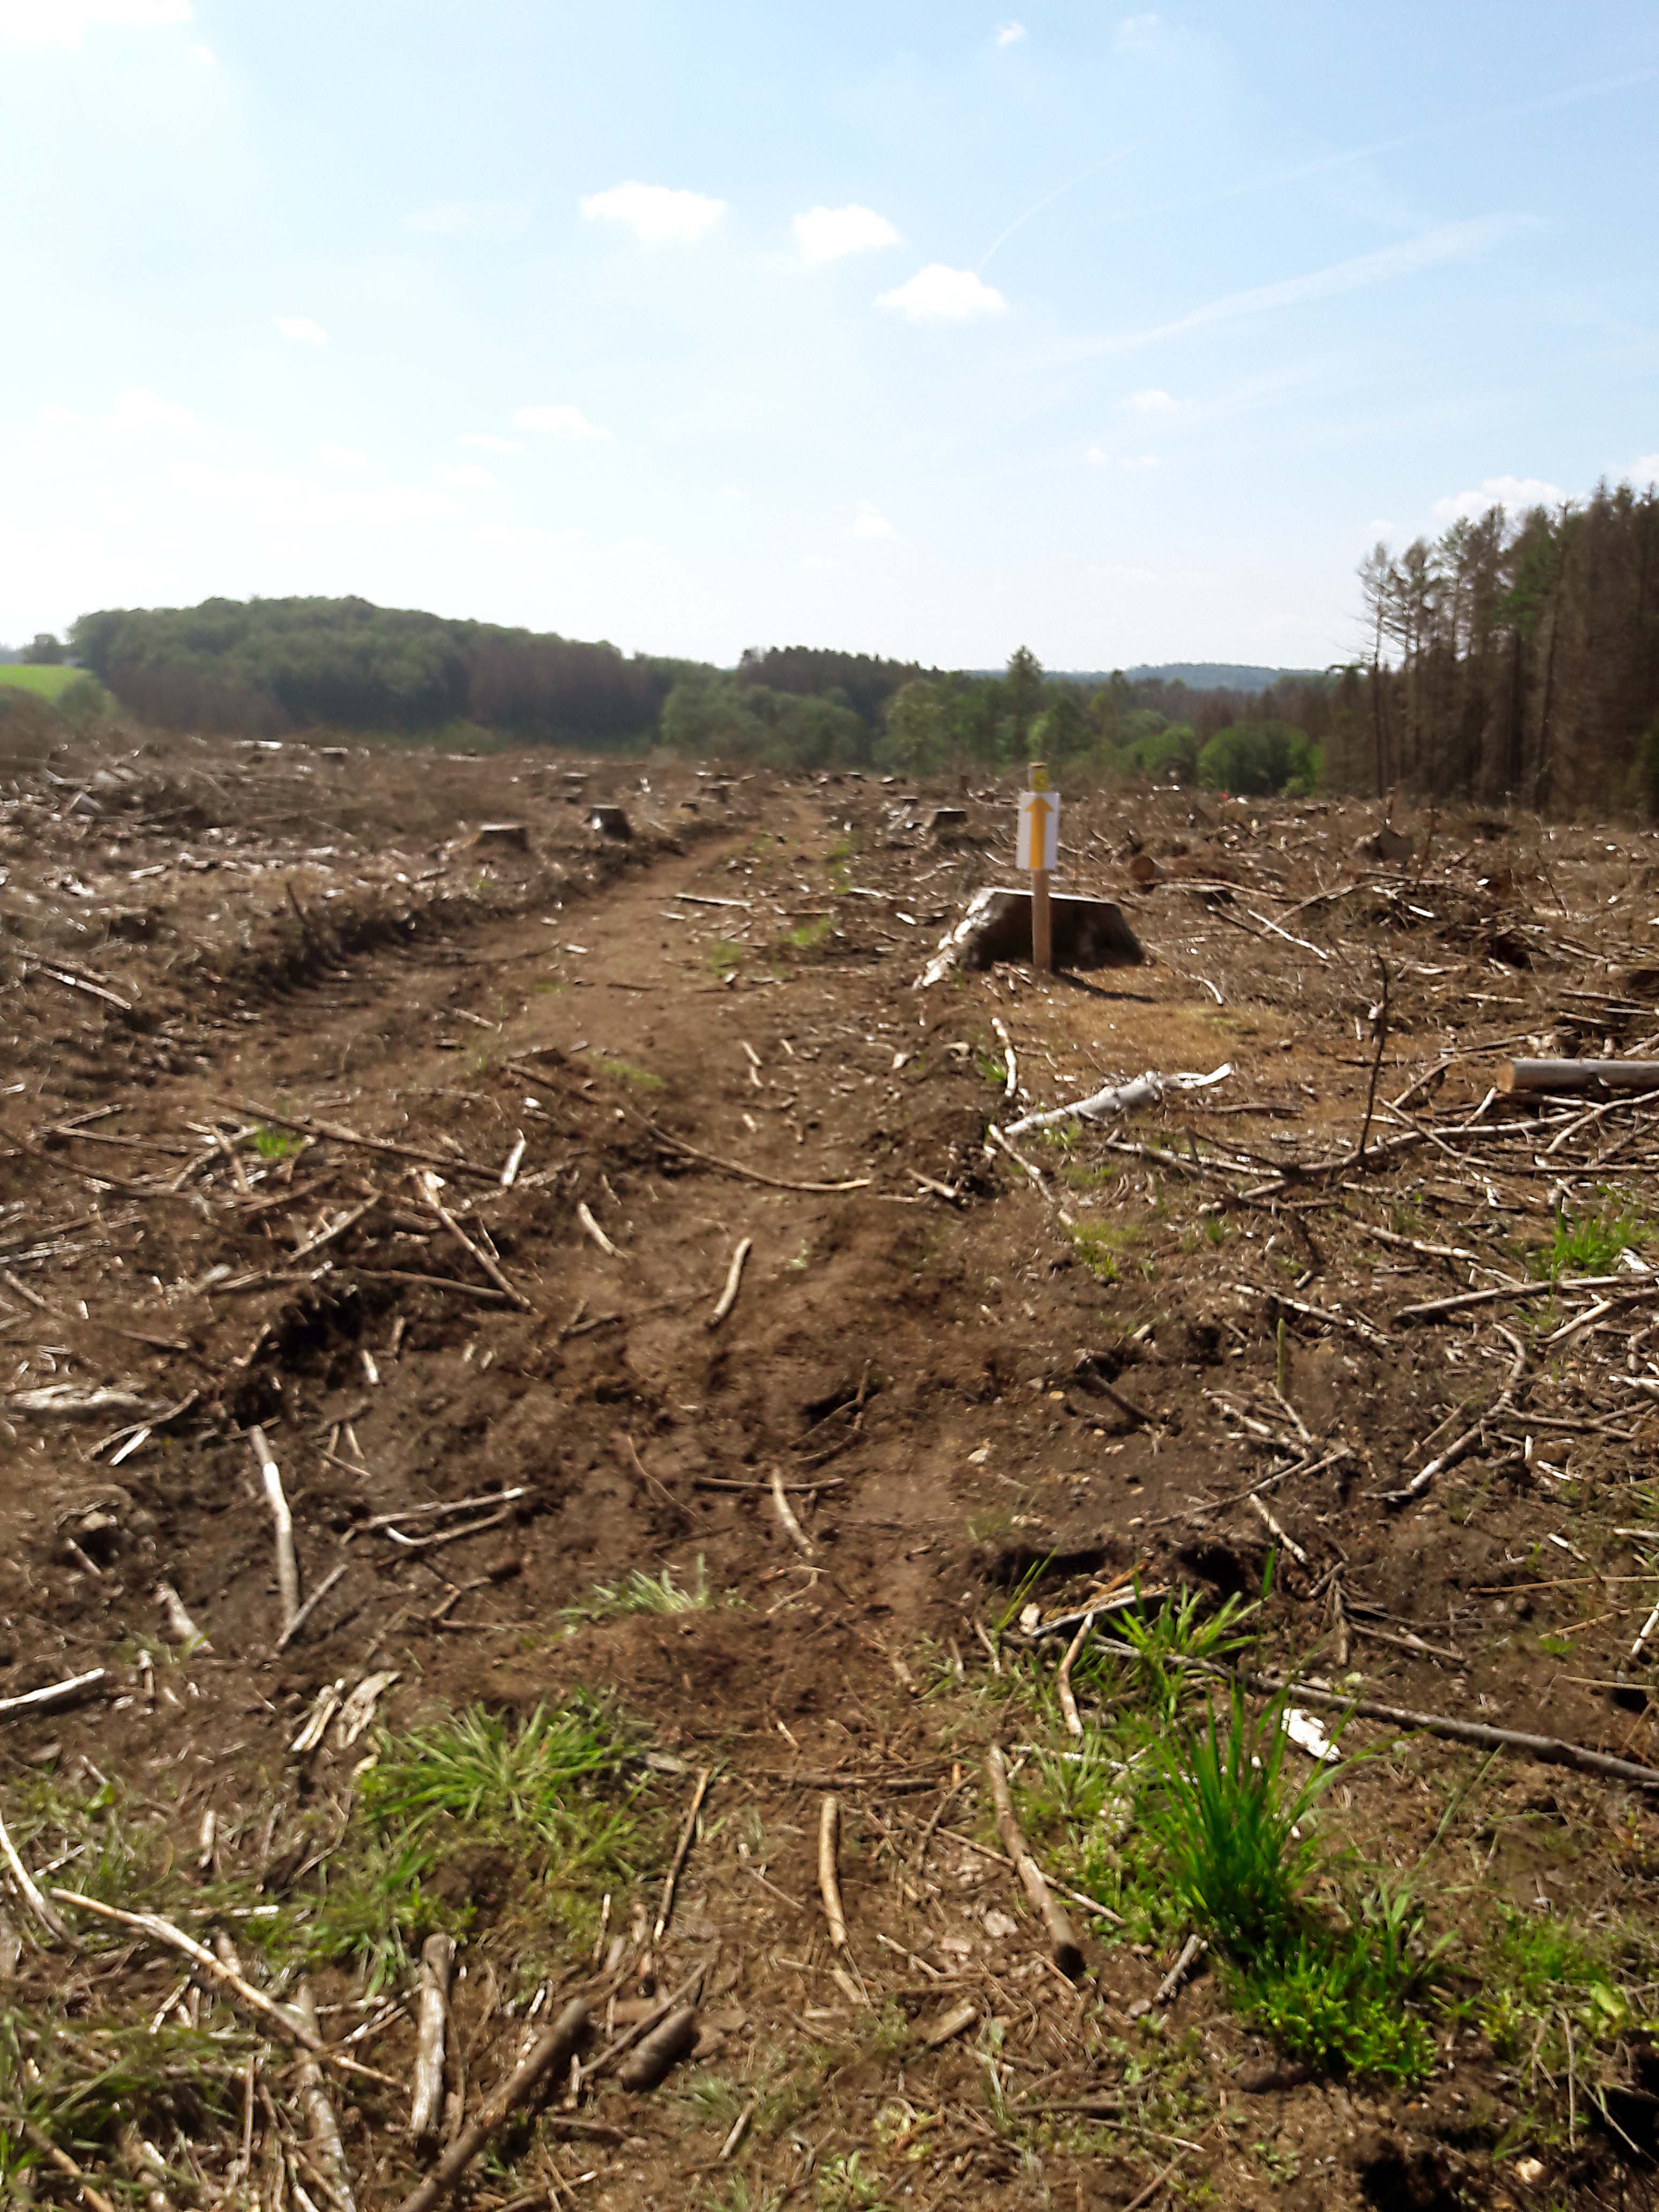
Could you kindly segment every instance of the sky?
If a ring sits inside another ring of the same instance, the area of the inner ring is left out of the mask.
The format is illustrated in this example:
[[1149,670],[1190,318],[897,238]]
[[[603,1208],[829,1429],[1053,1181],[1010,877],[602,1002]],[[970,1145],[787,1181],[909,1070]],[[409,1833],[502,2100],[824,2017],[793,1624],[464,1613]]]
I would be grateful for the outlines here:
[[1143,11],[1083,0],[1019,0],[1018,15],[950,0],[0,0],[0,638],[15,644],[96,606],[185,605],[210,595],[346,594],[730,663],[746,647],[798,642],[984,667],[1025,643],[1050,667],[1102,668],[1180,658],[1318,667],[1358,650],[1356,562],[1379,537],[1399,546],[1488,505],[1583,497],[1601,477],[1659,477],[1658,10],[1647,0],[1402,0],[1370,10],[1317,0],[1189,0]]

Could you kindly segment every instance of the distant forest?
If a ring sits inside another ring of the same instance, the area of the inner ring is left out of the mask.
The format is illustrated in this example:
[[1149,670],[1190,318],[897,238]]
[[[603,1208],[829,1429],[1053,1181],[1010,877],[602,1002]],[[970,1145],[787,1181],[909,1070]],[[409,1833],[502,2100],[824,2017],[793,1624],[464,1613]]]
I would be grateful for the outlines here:
[[1324,672],[1278,672],[1244,665],[1182,663],[1129,672],[1049,673],[1023,647],[1000,673],[958,672],[802,646],[751,649],[733,670],[349,599],[210,600],[191,610],[103,611],[81,617],[64,646],[37,637],[24,659],[73,659],[137,717],[161,726],[263,738],[305,728],[633,749],[658,743],[688,755],[784,767],[874,769],[907,776],[1043,757],[1074,778],[1196,785],[1249,795],[1316,790],[1659,815],[1659,494],[1620,483],[1580,503],[1510,515],[1500,505],[1395,554],[1380,544],[1359,567],[1356,653]]

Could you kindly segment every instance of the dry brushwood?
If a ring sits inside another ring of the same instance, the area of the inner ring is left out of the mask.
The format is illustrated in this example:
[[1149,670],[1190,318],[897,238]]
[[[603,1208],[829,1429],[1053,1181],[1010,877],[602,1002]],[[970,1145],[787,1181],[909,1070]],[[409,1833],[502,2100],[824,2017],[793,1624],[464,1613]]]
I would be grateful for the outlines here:
[[396,2212],[431,2212],[455,2186],[471,2161],[518,2109],[528,2102],[550,2076],[564,2068],[577,2051],[588,2029],[588,2007],[584,1998],[571,1999],[511,2075],[467,2123],[425,2179],[400,2202]]

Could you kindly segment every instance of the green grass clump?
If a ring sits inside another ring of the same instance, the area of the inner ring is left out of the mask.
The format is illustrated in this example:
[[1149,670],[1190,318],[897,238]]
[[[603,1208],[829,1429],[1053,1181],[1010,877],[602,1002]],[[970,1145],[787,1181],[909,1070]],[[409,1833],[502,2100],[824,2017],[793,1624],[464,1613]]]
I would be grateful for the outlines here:
[[663,1091],[667,1087],[664,1079],[651,1070],[620,1056],[605,1054],[595,1055],[595,1064],[601,1072],[645,1091]]
[[676,1581],[671,1566],[654,1577],[637,1568],[618,1583],[596,1584],[586,1598],[563,1609],[562,1617],[568,1621],[594,1621],[638,1613],[673,1614],[710,1610],[721,1602],[729,1605],[743,1603],[733,1593],[719,1600],[709,1586],[703,1556],[699,1554],[691,1583],[684,1586]]
[[809,918],[784,933],[783,943],[799,954],[810,954],[821,949],[833,931],[834,921],[829,915]]
[[304,1140],[298,1134],[270,1126],[263,1126],[253,1133],[251,1141],[256,1152],[262,1160],[274,1164],[295,1156],[302,1149]]
[[720,939],[709,947],[706,957],[710,968],[721,977],[740,967],[744,950],[732,940]]
[[171,2025],[155,2029],[144,2023],[98,2027],[33,2009],[0,2012],[0,2183],[47,2165],[44,2154],[23,2133],[24,2122],[84,2165],[100,2169],[107,2162],[118,2128],[130,2124],[152,2140],[191,2139],[234,2124],[243,2095],[239,2069],[258,2040],[236,2027],[212,2033]]
[[1632,1995],[1632,1983],[1650,1984],[1654,1970],[1650,1945],[1588,1934],[1552,1914],[1529,1914],[1506,1905],[1487,1935],[1481,1956],[1480,2025],[1500,2057],[1529,2060],[1559,2072],[1565,2060],[1565,2022],[1571,2022],[1578,2050],[1610,2042],[1644,2010]]
[[594,1778],[618,1776],[631,1750],[604,1710],[584,1698],[554,1710],[541,1706],[520,1726],[480,1706],[403,1736],[383,1738],[377,1765],[362,1778],[362,1792],[365,1809],[380,1829],[416,1831],[443,1817],[460,1822],[483,1838],[529,1832],[552,1844],[563,1839],[570,1824],[573,1802],[585,1802]]
[[1249,1956],[1279,1944],[1295,1926],[1297,1904],[1317,1863],[1317,1846],[1299,1828],[1332,1778],[1328,1765],[1317,1765],[1295,1790],[1284,1785],[1282,1775],[1286,1741],[1276,1708],[1263,1721],[1251,1718],[1241,1689],[1233,1688],[1224,1726],[1212,1705],[1204,1730],[1180,1738],[1161,1758],[1163,1784],[1157,1818],[1172,1884],[1196,1921],[1233,1954]]
[[1614,1270],[1623,1252],[1643,1243],[1647,1225],[1633,1214],[1605,1210],[1599,1214],[1571,1219],[1559,1212],[1554,1219],[1552,1242],[1534,1255],[1533,1273],[1554,1284],[1565,1276],[1607,1274]]
[[1084,1265],[1104,1285],[1114,1285],[1119,1280],[1118,1261],[1113,1245],[1117,1240],[1114,1231],[1105,1224],[1079,1221],[1070,1231],[1074,1249]]
[[1288,2052],[1319,2068],[1405,2084],[1423,2078],[1434,2057],[1431,2029],[1411,2002],[1431,1988],[1440,1949],[1424,1942],[1421,1910],[1407,1891],[1374,1887],[1348,1905],[1345,1925],[1314,1908],[1310,1894],[1315,1878],[1328,1869],[1310,1817],[1334,1777],[1333,1766],[1321,1763],[1295,1785],[1285,1778],[1282,1698],[1253,1718],[1237,1686],[1224,1708],[1212,1706],[1202,1730],[1179,1733],[1157,1753],[1161,1786],[1142,1814],[1159,1844],[1173,1893],[1221,1953],[1225,1985],[1237,2009],[1273,2035]]
[[525,1912],[539,1934],[551,1923],[580,1918],[597,1885],[612,1886],[630,1877],[651,1834],[642,1780],[629,1776],[635,1749],[610,1712],[580,1694],[557,1708],[540,1707],[522,1723],[477,1707],[380,1741],[376,1761],[358,1785],[363,1822],[325,1862],[319,1892],[287,1910],[263,1940],[274,1954],[357,1962],[375,1988],[402,1972],[425,1935],[439,1928],[457,1934],[469,1923],[471,1907],[449,1905],[431,1887],[435,1872],[468,1845],[506,1845],[514,1864],[507,1912]]

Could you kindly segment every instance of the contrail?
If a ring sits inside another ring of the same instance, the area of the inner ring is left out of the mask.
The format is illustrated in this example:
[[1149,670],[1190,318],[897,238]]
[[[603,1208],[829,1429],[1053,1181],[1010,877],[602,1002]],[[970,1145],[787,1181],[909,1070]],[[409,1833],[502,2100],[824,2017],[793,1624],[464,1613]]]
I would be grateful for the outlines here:
[[1000,247],[1027,222],[1066,194],[1106,169],[1130,158],[1139,149],[1137,144],[1109,156],[1052,191],[1019,216],[996,237],[976,266],[976,272],[981,272]]

